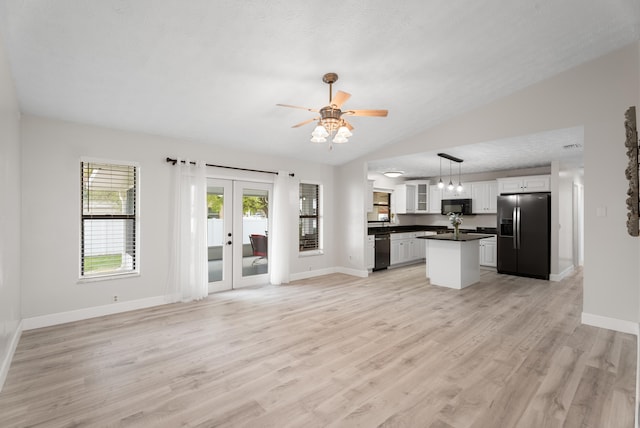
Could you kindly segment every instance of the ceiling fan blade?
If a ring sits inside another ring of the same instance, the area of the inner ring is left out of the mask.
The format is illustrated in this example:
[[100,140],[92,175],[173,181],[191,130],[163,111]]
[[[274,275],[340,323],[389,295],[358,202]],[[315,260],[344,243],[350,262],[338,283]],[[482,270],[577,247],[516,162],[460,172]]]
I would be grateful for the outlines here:
[[334,105],[338,108],[340,109],[343,104],[351,97],[351,94],[342,91],[338,91],[333,97],[331,101],[330,100],[330,105]]
[[321,119],[318,117],[310,119],[304,121],[292,126],[292,128],[295,128],[300,127],[309,123]]
[[349,110],[342,113],[347,115],[356,116],[360,116],[381,117],[386,117],[388,114],[388,110]]
[[354,128],[350,123],[345,120],[346,121],[343,121],[345,125],[349,131],[352,131]]
[[284,107],[301,109],[306,110],[312,112],[316,112],[317,114],[318,110],[317,109],[313,109],[305,107],[291,105],[283,104],[276,104],[276,106],[280,106]]

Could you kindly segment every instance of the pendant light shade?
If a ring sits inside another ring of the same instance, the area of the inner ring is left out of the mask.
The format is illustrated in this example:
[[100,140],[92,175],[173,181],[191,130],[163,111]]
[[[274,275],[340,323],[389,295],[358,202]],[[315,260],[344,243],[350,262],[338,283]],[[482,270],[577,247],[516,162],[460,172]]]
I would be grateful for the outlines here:
[[440,168],[439,183],[438,181],[437,186],[439,189],[443,189],[444,188],[444,184],[442,180],[442,167],[441,162],[442,164],[442,159],[440,156]]

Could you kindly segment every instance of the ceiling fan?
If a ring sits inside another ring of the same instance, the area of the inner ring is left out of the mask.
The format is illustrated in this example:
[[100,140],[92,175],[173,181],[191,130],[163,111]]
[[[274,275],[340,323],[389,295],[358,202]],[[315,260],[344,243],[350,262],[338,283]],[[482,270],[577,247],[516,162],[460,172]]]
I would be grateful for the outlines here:
[[387,110],[342,110],[342,106],[351,96],[350,94],[339,90],[333,97],[332,92],[332,86],[338,79],[337,73],[326,73],[323,77],[323,82],[329,84],[329,105],[323,107],[319,110],[305,107],[283,104],[275,104],[278,106],[301,109],[320,114],[320,116],[309,119],[292,126],[294,128],[302,126],[315,121],[318,121],[317,125],[313,132],[311,141],[319,143],[326,142],[326,137],[333,137],[332,143],[346,143],[352,135],[353,126],[345,120],[345,116],[360,116],[385,117],[389,114]]

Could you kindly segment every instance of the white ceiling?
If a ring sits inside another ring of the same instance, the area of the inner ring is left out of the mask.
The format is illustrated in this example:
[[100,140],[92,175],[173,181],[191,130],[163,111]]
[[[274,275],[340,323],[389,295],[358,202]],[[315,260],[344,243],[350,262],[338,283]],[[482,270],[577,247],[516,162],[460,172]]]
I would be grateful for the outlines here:
[[[321,2],[249,0],[0,0],[0,31],[7,49],[21,107],[26,113],[186,139],[338,165],[417,134],[439,122],[640,39],[640,2],[636,0],[492,0],[477,2],[444,2],[417,0],[396,2],[328,0]],[[353,94],[344,107],[355,109],[389,109],[388,118],[357,117],[350,120],[356,128],[350,142],[333,148],[308,142],[313,125],[293,129],[289,126],[314,116],[311,112],[274,106],[281,103],[320,108],[328,103],[328,86],[320,81],[324,72],[337,72],[340,78],[333,88]]]
[[[581,169],[583,165],[583,146],[584,134],[582,126],[545,132],[494,141],[473,144],[447,149],[444,153],[463,160],[460,164],[442,158],[442,173],[443,181],[448,182],[450,175],[450,165],[454,179],[459,175],[459,167],[462,175],[467,174],[494,171],[503,171],[516,169],[549,166],[552,159],[559,161],[564,169]],[[440,176],[440,162],[439,151],[433,151],[368,162],[369,171],[383,173],[387,171],[400,171],[404,172],[403,178],[423,178]]]

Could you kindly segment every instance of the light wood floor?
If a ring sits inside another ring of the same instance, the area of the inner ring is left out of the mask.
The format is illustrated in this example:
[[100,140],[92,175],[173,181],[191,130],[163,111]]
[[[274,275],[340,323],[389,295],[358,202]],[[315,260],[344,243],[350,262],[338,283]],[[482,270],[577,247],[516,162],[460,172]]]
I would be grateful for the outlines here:
[[77,427],[86,426],[216,427],[221,426],[275,427],[508,427],[633,427],[636,345],[635,336],[580,325],[582,289],[580,273],[558,284],[485,272],[480,283],[461,291],[427,285],[422,264],[406,268],[376,273],[366,280],[338,274],[297,282],[286,286],[245,289],[213,295],[201,302],[166,306],[24,332],[0,398],[0,427]]

